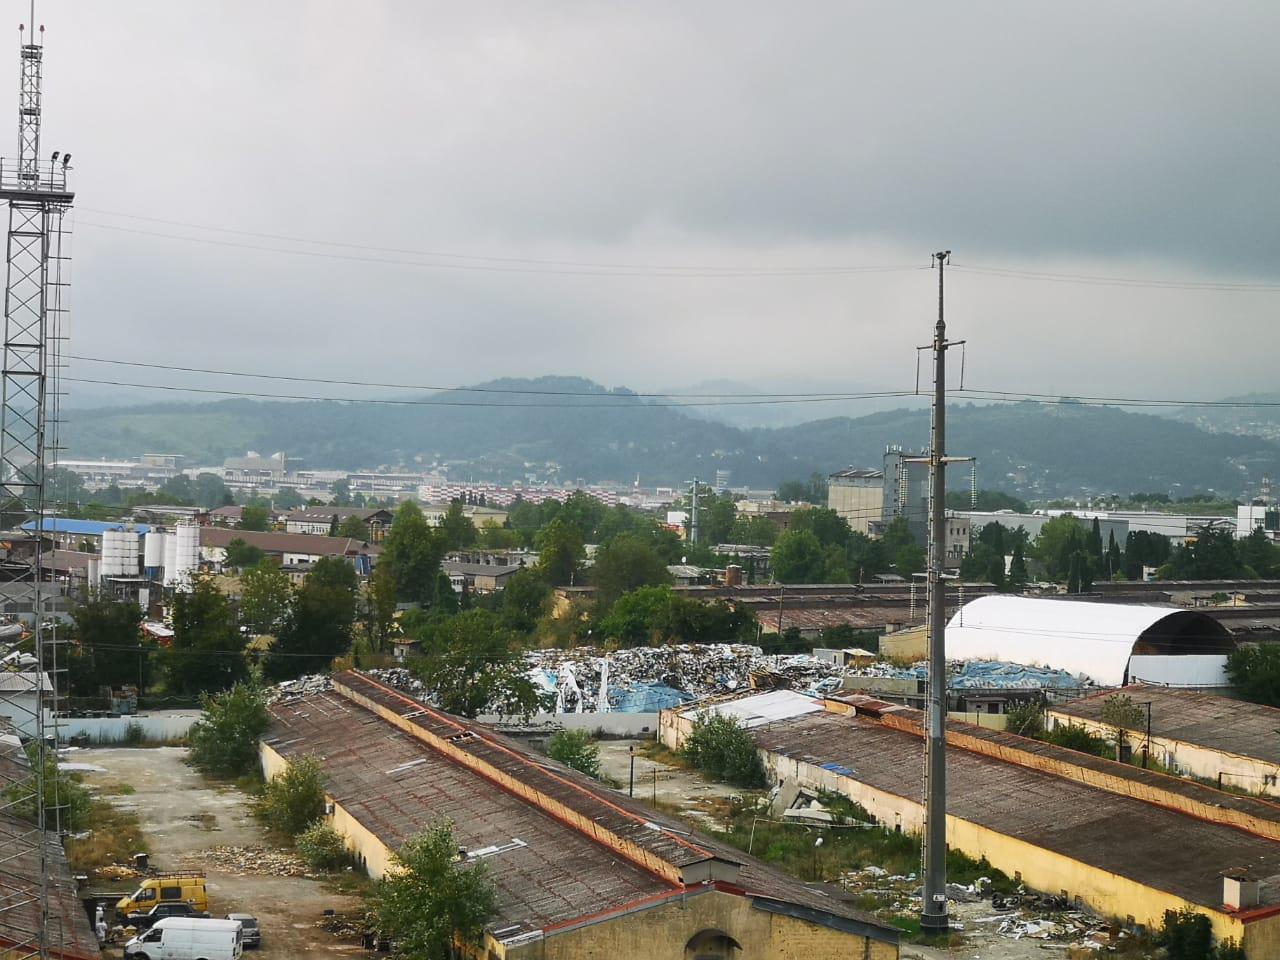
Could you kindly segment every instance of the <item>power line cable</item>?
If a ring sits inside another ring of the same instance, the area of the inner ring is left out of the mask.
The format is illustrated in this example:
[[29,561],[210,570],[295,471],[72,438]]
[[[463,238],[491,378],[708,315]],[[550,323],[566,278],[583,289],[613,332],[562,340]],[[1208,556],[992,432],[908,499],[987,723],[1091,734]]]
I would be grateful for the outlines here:
[[968,264],[952,264],[952,270],[989,276],[1028,280],[1093,285],[1105,285],[1147,288],[1219,292],[1258,292],[1265,293],[1280,292],[1280,284],[1263,282],[1233,281],[1193,281],[1061,273]]
[[360,263],[376,263],[444,270],[611,278],[724,279],[776,277],[802,277],[847,276],[865,273],[885,273],[923,270],[928,267],[909,265],[751,270],[729,268],[682,272],[678,269],[654,270],[630,270],[556,267],[552,266],[521,266],[485,263],[452,263],[347,254],[330,253],[314,250],[244,243],[203,237],[189,236],[80,220],[77,225],[118,232],[230,248]]
[[627,403],[615,401],[629,399],[623,395],[600,395],[602,399],[609,399],[615,402],[595,404],[587,403],[543,403],[441,400],[386,398],[339,397],[246,391],[131,382],[92,378],[62,377],[63,381],[166,391],[258,399],[408,406],[419,406],[529,408],[549,408],[587,410],[645,410],[655,408],[703,407],[808,403],[911,396],[915,391],[886,392],[772,399],[743,399],[688,401],[665,403]]

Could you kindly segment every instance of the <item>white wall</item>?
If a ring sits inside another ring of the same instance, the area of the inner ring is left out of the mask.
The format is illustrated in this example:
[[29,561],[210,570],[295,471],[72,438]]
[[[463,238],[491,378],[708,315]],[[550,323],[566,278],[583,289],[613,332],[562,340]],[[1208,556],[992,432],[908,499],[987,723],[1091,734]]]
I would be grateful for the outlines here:
[[58,719],[58,735],[61,742],[76,736],[88,736],[93,743],[124,742],[131,723],[140,726],[145,740],[163,740],[183,738],[188,735],[191,727],[202,716],[199,710],[187,711],[164,711],[130,716],[99,718],[83,718],[71,717]]

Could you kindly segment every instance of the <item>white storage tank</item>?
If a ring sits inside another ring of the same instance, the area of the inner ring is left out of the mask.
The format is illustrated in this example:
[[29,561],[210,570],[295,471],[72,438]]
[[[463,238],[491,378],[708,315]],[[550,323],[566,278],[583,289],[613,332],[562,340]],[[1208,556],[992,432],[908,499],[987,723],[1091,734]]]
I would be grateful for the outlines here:
[[87,566],[87,585],[94,590],[98,588],[101,578],[101,557],[93,556],[88,559]]
[[133,535],[123,530],[115,529],[104,530],[102,541],[102,560],[100,569],[102,577],[124,576],[126,569],[125,562],[126,545],[129,538]]
[[122,530],[121,549],[121,562],[122,568],[120,576],[136,577],[140,572],[141,546],[141,538],[136,529],[130,526]]
[[174,572],[175,586],[179,589],[189,589],[193,575],[198,570],[200,561],[200,550],[199,527],[192,523],[180,523],[176,525],[175,542],[175,568]]
[[156,532],[148,532],[144,538],[144,567],[148,576],[154,578],[164,562],[164,534]]
[[176,582],[175,578],[177,562],[177,541],[174,533],[162,534],[164,538],[163,547],[163,569],[164,573],[163,584],[167,587],[173,587]]

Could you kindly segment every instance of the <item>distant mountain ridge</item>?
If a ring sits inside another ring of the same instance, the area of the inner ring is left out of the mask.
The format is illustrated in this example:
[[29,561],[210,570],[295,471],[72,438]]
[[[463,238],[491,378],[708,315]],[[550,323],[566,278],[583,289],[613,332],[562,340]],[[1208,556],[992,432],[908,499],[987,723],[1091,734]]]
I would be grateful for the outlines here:
[[[251,449],[266,453],[283,450],[315,469],[442,464],[456,478],[510,480],[557,463],[559,480],[611,480],[669,484],[730,470],[732,484],[766,488],[782,480],[854,465],[879,466],[886,444],[920,447],[928,440],[928,411],[894,410],[857,417],[828,417],[788,427],[746,429],[708,419],[700,406],[679,406],[688,401],[640,397],[625,388],[609,389],[582,377],[542,377],[534,379],[505,379],[388,404],[227,400],[201,404],[164,403],[67,412],[61,433],[70,458],[110,458],[158,452],[183,454],[189,463],[216,464]],[[1231,497],[1253,490],[1262,475],[1280,468],[1280,444],[1254,436],[1210,432],[1177,420],[1100,406],[1028,403],[952,406],[949,417],[949,453],[977,456],[980,486],[1045,496],[1078,492],[1195,491],[1213,489]],[[956,485],[967,485],[967,471],[954,469]]]

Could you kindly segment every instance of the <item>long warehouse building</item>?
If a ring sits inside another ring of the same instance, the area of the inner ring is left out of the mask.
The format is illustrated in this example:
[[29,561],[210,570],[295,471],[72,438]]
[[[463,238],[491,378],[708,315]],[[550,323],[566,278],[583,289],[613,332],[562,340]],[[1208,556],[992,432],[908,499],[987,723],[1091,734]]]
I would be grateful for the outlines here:
[[275,703],[261,755],[267,776],[278,774],[290,759],[311,754],[322,760],[332,824],[373,878],[384,876],[404,841],[447,817],[466,858],[485,863],[494,879],[499,904],[478,956],[490,960],[580,960],[587,958],[703,957],[718,960],[846,960],[896,960],[899,933],[846,901],[788,876],[541,755],[537,755],[481,726],[434,710],[358,672],[335,677],[334,689]]
[[[948,845],[1022,879],[1032,889],[1067,896],[1106,916],[1158,927],[1165,911],[1190,907],[1209,917],[1216,936],[1242,942],[1251,958],[1280,957],[1280,806],[1226,793],[1203,785],[1005,733],[952,722],[948,727]],[[662,713],[660,735],[669,747],[678,747],[700,710],[733,714],[751,730],[767,766],[779,783],[791,779],[806,787],[837,792],[857,801],[884,825],[918,833],[923,823],[923,735],[920,712],[862,695],[818,701],[798,694],[771,692],[713,704],[689,705]]]

